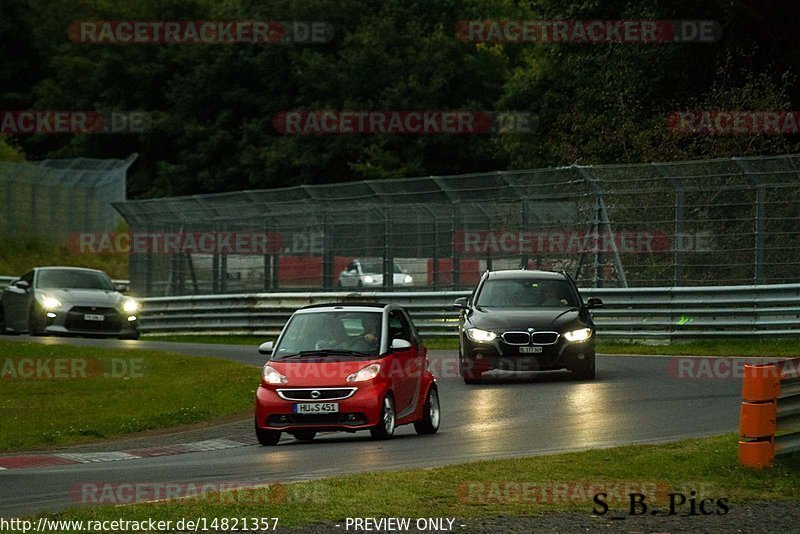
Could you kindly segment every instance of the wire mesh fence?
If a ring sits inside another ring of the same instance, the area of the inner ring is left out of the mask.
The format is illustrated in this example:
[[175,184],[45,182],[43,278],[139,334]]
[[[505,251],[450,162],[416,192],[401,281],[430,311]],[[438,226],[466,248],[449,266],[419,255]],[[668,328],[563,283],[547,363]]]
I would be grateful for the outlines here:
[[132,229],[130,235],[83,235],[81,243],[89,252],[105,245],[130,251],[132,291],[147,296],[311,289],[462,289],[472,287],[485,269],[519,268],[566,269],[585,287],[619,287],[723,285],[800,282],[800,155],[790,155],[631,165],[585,166],[324,185],[114,203]]
[[113,230],[121,218],[111,204],[126,199],[126,172],[137,156],[133,155],[125,160],[79,158],[75,159],[49,159],[36,164],[26,163],[0,163],[0,235],[11,236],[36,236],[53,243],[63,244],[80,232],[105,231]]

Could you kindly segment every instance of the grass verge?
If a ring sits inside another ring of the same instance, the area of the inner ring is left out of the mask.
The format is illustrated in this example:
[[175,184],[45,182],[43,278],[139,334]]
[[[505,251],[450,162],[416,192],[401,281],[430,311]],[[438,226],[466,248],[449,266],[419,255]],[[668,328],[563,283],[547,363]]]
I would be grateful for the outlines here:
[[[668,491],[698,491],[698,502],[703,498],[727,498],[731,507],[750,501],[783,500],[800,501],[800,454],[783,459],[772,469],[753,471],[738,466],[736,454],[737,437],[728,435],[696,440],[686,440],[664,445],[641,445],[529,458],[487,461],[436,468],[359,474],[285,485],[276,485],[248,492],[209,494],[199,498],[117,507],[104,506],[69,510],[59,515],[60,519],[102,520],[111,517],[139,520],[148,518],[174,520],[184,517],[278,517],[280,526],[339,522],[348,517],[456,517],[530,516],[550,511],[573,511],[592,514],[594,492],[608,490],[608,504],[611,511],[626,511],[628,503],[624,493],[615,501],[614,487],[655,488],[651,502],[664,510]],[[520,491],[524,484],[533,489],[527,493]]]
[[98,269],[104,271],[114,279],[127,279],[129,271],[128,267],[130,257],[126,254],[80,254],[70,250],[67,246],[53,244],[38,238],[14,238],[6,236],[0,239],[0,274],[7,276],[21,276],[34,267],[53,265],[58,265]]
[[[666,345],[653,345],[641,343],[631,343],[598,339],[597,352],[605,354],[687,355],[706,356],[745,356],[790,357],[800,356],[800,339],[793,338],[763,340],[741,339],[700,340],[674,343]],[[249,345],[256,346],[263,342],[274,338],[245,335],[169,335],[167,336],[146,336],[142,339],[153,341]],[[430,350],[458,350],[458,338],[425,338],[424,343]]]
[[225,360],[135,349],[102,349],[0,340],[0,428],[9,430],[0,432],[0,451],[26,450],[78,443],[193,423],[242,412],[252,408],[254,390],[259,381],[259,369]]

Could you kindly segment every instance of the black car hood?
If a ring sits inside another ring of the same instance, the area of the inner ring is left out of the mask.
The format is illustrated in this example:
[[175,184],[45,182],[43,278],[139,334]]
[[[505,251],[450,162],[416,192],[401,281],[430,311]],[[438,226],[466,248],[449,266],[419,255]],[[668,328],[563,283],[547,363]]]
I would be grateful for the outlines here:
[[560,329],[580,323],[585,324],[586,320],[580,318],[580,312],[578,308],[551,308],[529,309],[507,308],[486,308],[474,307],[466,319],[475,327],[486,330],[498,332],[513,331],[526,331],[529,327],[538,330],[549,330],[560,331]]

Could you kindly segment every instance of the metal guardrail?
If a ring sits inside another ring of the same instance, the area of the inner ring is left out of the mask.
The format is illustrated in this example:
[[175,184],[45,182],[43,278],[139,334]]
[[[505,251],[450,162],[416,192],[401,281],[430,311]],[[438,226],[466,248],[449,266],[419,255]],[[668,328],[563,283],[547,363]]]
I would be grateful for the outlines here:
[[741,408],[740,423],[739,461],[743,465],[750,467],[765,467],[772,464],[775,456],[800,452],[800,358],[767,364],[745,365],[743,387],[743,400]]
[[[0,276],[0,291],[19,278],[18,276]],[[115,285],[121,285],[125,286],[126,290],[131,286],[129,280],[112,280]]]
[[[781,336],[800,336],[800,284],[775,285],[662,288],[631,288],[581,289],[584,298],[598,297],[604,300],[604,306],[593,311],[600,336],[605,338],[656,339],[710,338],[742,336],[770,337]],[[261,335],[277,335],[293,311],[305,305],[332,302],[392,302],[407,307],[423,336],[455,336],[458,314],[452,305],[456,298],[471,294],[464,291],[438,292],[360,292],[274,293],[164,297],[142,299],[141,329],[146,333],[170,332],[255,333]]]

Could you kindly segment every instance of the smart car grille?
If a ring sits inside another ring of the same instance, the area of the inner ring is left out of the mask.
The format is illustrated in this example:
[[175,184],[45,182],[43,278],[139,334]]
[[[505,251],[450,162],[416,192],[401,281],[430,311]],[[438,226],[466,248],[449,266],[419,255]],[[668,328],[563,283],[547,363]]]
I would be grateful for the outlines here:
[[529,344],[530,340],[530,334],[526,332],[505,332],[501,336],[505,343],[509,345],[525,345]]
[[362,413],[334,413],[330,414],[275,414],[268,417],[266,422],[267,426],[276,427],[284,427],[302,425],[360,426],[367,423],[367,417]]
[[303,389],[278,389],[277,393],[282,399],[292,401],[325,401],[340,400],[348,398],[356,392],[357,388],[321,388],[315,389],[311,388]]
[[543,332],[535,332],[531,334],[531,343],[535,345],[550,345],[554,344],[558,341],[560,334],[557,332],[541,331]]
[[[121,318],[118,312],[114,308],[104,307],[75,306],[70,309],[65,318],[64,327],[68,330],[90,331],[103,332],[119,332],[121,328]],[[86,321],[85,314],[100,315],[104,316],[104,321]]]

